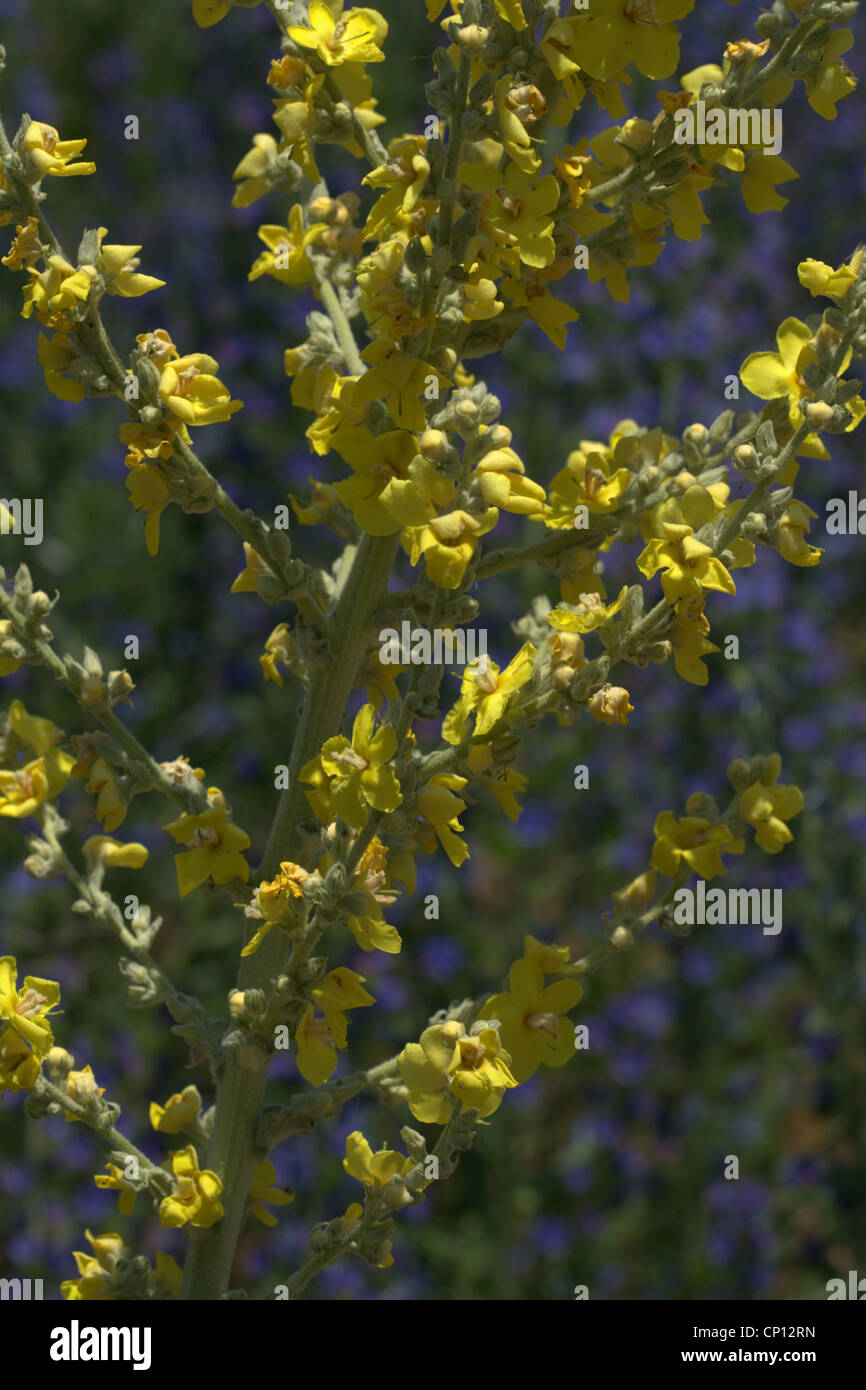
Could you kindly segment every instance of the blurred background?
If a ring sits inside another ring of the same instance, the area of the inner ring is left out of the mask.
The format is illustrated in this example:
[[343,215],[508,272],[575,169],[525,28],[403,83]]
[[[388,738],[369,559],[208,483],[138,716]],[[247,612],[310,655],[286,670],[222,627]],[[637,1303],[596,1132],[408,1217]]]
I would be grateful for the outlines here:
[[[750,927],[698,928],[687,941],[657,931],[591,979],[574,1019],[590,1024],[590,1049],[511,1093],[457,1173],[398,1223],[390,1272],[347,1259],[324,1273],[307,1296],[317,1299],[570,1299],[577,1283],[599,1299],[823,1299],[828,1278],[866,1267],[864,932],[866,721],[862,538],[824,538],[820,521],[812,538],[827,549],[818,570],[799,571],[768,550],[711,609],[714,639],[737,633],[741,660],[709,657],[710,687],[685,686],[668,666],[624,673],[636,709],[629,727],[543,725],[524,745],[525,813],[514,827],[485,799],[465,813],[472,858],[459,874],[442,856],[425,861],[414,900],[400,905],[401,956],[362,955],[347,937],[331,958],[361,971],[381,1007],[352,1016],[352,1065],[370,1065],[392,1054],[449,1000],[496,989],[527,931],[582,952],[600,943],[611,893],[647,865],[654,817],[699,789],[723,796],[731,757],[780,750],[784,780],[804,787],[807,807],[794,824],[796,843],[774,860],[753,849],[732,864],[728,885],[784,887],[784,929],[775,937]],[[302,340],[311,298],[245,277],[258,251],[257,225],[283,217],[279,199],[233,210],[231,172],[257,132],[272,129],[265,75],[279,43],[265,8],[240,11],[202,32],[181,0],[120,7],[112,0],[0,0],[8,67],[0,82],[0,108],[12,135],[22,110],[88,142],[96,177],[47,182],[54,228],[73,253],[83,226],[107,225],[111,242],[144,243],[141,268],[169,283],[142,301],[106,301],[107,324],[123,352],[143,330],[166,327],[182,351],[209,351],[244,411],[195,441],[233,498],[264,513],[335,466],[310,455],[283,370],[283,349]],[[128,501],[116,402],[66,406],[45,392],[33,325],[19,318],[21,279],[4,272],[0,287],[0,474],[3,496],[43,496],[46,540],[38,549],[4,537],[2,565],[27,561],[39,586],[62,597],[51,619],[59,652],[96,648],[107,667],[121,665],[124,636],[142,640],[130,725],[161,760],[185,754],[226,792],[259,862],[271,813],[274,763],[287,760],[301,692],[262,684],[258,658],[270,629],[291,613],[227,591],[243,560],[240,544],[217,517],[164,514],[159,558],[146,556],[142,520]],[[623,416],[676,433],[725,409],[723,382],[750,351],[771,346],[779,321],[816,308],[795,278],[805,255],[838,264],[862,237],[864,91],[841,103],[834,124],[815,116],[799,91],[784,108],[784,157],[800,171],[785,212],[750,216],[735,186],[704,195],[713,226],[694,244],[671,240],[655,268],[631,273],[631,304],[618,306],[577,276],[565,282],[582,315],[561,355],[531,329],[501,359],[472,364],[501,397],[515,446],[534,475],[547,482],[581,438],[603,438]],[[205,1070],[190,1071],[164,1012],[129,1013],[114,943],[72,912],[69,885],[33,882],[18,868],[32,823],[0,820],[3,885],[0,952],[17,955],[22,972],[61,980],[63,999],[54,1034],[123,1106],[122,1129],[157,1159],[175,1143],[149,1129],[147,1107],[194,1080],[211,1102]],[[130,1219],[92,1182],[104,1155],[91,1132],[58,1119],[26,1121],[21,1095],[0,1104],[0,1276],[43,1277],[54,1299],[89,1229],[121,1232],[136,1251],[183,1253],[183,1234],[161,1231],[144,1200]],[[355,1102],[312,1141],[290,1141],[275,1154],[279,1180],[298,1192],[272,1232],[250,1222],[239,1250],[234,1279],[262,1297],[303,1261],[308,1230],[359,1195],[339,1165],[351,1129],[394,1147],[409,1116]],[[220,1015],[236,972],[237,925],[220,900],[198,892],[179,910],[165,804],[150,796],[136,801],[118,834],[152,848],[142,875],[112,871],[117,895],[138,891],[165,919],[155,953],[173,979]],[[436,31],[421,6],[385,3],[388,62],[372,70],[388,136],[419,129]],[[704,0],[683,26],[683,70],[719,59],[725,42],[749,36],[758,7]],[[552,576],[533,573],[488,583],[483,607],[495,658],[507,659],[517,646],[509,627],[539,590],[556,597]],[[804,462],[796,494],[816,509],[860,483],[863,431],[835,441],[831,462]],[[72,733],[83,718],[46,673],[32,668],[4,681],[4,707],[15,696]],[[74,840],[100,831],[80,782],[60,800]],[[322,156],[335,190],[357,186],[358,168],[334,150]],[[325,532],[305,530],[298,552],[327,564],[334,549]],[[288,1096],[298,1077],[290,1056],[275,1063],[272,1099]],[[633,113],[654,115],[652,91],[635,85]],[[574,764],[591,766],[591,791],[573,790]],[[425,893],[440,894],[440,921],[423,919]],[[586,100],[588,134],[611,123]],[[739,1155],[740,1180],[723,1179],[725,1155]],[[123,138],[127,115],[139,116],[140,139]]]

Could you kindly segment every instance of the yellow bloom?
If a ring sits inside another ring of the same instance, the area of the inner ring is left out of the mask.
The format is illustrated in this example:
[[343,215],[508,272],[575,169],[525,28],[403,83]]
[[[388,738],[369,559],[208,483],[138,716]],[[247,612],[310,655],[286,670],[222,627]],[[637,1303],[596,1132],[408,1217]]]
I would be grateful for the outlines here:
[[312,0],[309,9],[308,26],[291,25],[286,33],[300,47],[311,50],[330,67],[346,63],[361,63],[382,61],[385,56],[380,47],[388,32],[387,22],[378,11],[364,8],[351,8],[343,13],[343,0]]
[[[331,780],[328,792],[336,813],[350,825],[361,828],[366,820],[368,807],[385,812],[393,811],[403,801],[395,771],[388,765],[397,750],[396,733],[390,725],[382,725],[374,735],[375,713],[371,704],[366,704],[357,714],[354,721],[351,742],[343,736],[337,736],[326,741],[318,758],[311,760],[300,772],[301,780],[316,785],[317,774],[321,771]],[[313,798],[307,793],[308,802],[316,809]]]
[[124,1173],[122,1169],[111,1163],[107,1163],[108,1174],[94,1174],[94,1181],[97,1187],[103,1190],[112,1190],[120,1192],[119,1203],[119,1210],[122,1215],[128,1216],[133,1214],[138,1192],[124,1181]]
[[581,31],[579,48],[580,66],[592,77],[603,81],[619,75],[630,63],[634,63],[644,76],[656,79],[666,77],[675,71],[679,58],[679,35],[672,22],[683,17],[693,9],[694,0],[593,0],[590,13]]
[[605,683],[586,703],[590,712],[597,721],[608,725],[616,723],[628,724],[628,713],[633,712],[634,707],[629,701],[629,692],[624,688]]
[[222,1181],[214,1172],[198,1169],[198,1157],[194,1146],[190,1145],[171,1154],[171,1163],[176,1182],[174,1192],[160,1203],[159,1210],[160,1221],[163,1227],[174,1228],[189,1224],[194,1227],[209,1228],[223,1217],[223,1209],[218,1197],[223,1191]]
[[212,26],[224,18],[229,12],[233,4],[239,7],[250,8],[258,4],[260,0],[193,0],[193,17],[197,25],[202,28]]
[[74,776],[89,776],[85,789],[88,792],[97,794],[96,814],[98,819],[102,820],[106,831],[113,831],[123,822],[127,812],[127,805],[113,770],[103,758],[97,757],[86,766],[82,766],[82,759],[75,765]]
[[395,1175],[405,1176],[414,1166],[411,1159],[398,1152],[385,1149],[373,1153],[369,1142],[361,1132],[356,1130],[346,1138],[346,1155],[343,1161],[343,1166],[348,1175],[360,1182],[369,1193],[384,1188]]
[[272,1162],[266,1159],[258,1163],[254,1171],[253,1179],[248,1195],[250,1213],[269,1228],[277,1225],[277,1218],[265,1209],[265,1204],[273,1206],[286,1206],[294,1200],[294,1193],[275,1188],[276,1170]]
[[481,493],[487,503],[519,515],[539,516],[545,505],[545,489],[525,475],[524,464],[511,448],[493,449],[478,462],[474,474]]
[[307,248],[318,240],[327,229],[327,223],[314,223],[305,229],[301,205],[295,202],[289,213],[288,227],[268,224],[259,228],[258,237],[269,249],[257,258],[248,276],[250,281],[267,274],[285,284],[297,287],[307,283],[311,277],[312,270],[307,254]]
[[36,977],[26,977],[20,990],[17,986],[17,964],[13,956],[0,957],[0,1068],[0,1091],[31,1088],[40,1072],[43,1061],[54,1044],[53,1034],[47,1017],[60,1003],[60,986],[56,983]]
[[836,103],[856,89],[857,81],[840,55],[853,46],[852,30],[842,28],[831,31],[822,54],[820,68],[807,74],[804,80],[808,102],[814,111],[825,119],[832,120],[836,118]]
[[469,715],[475,714],[474,738],[484,737],[502,717],[513,695],[528,682],[532,674],[535,649],[531,642],[526,642],[503,671],[491,660],[474,661],[465,668],[462,680],[460,697],[443,722],[442,735],[447,742],[457,745],[466,737]]
[[0,263],[13,271],[31,268],[44,252],[40,236],[39,219],[29,215],[26,224],[16,226],[16,232],[7,255],[0,259]]
[[147,552],[152,558],[158,553],[160,533],[160,516],[170,500],[169,484],[159,469],[147,463],[135,447],[131,446],[124,461],[128,471],[126,486],[135,510],[146,512],[144,532]]
[[800,263],[797,268],[798,277],[801,284],[808,289],[813,297],[820,295],[833,299],[838,303],[846,297],[851,286],[856,280],[862,264],[863,254],[862,249],[854,255],[849,263],[844,263],[836,269],[823,262],[809,258]]
[[184,1088],[182,1092],[173,1094],[166,1102],[164,1107],[155,1102],[151,1102],[149,1110],[150,1123],[156,1131],[171,1134],[177,1134],[198,1124],[201,1111],[202,1099],[197,1087],[191,1084]]
[[270,680],[283,687],[283,677],[278,668],[279,664],[291,666],[294,655],[290,626],[282,622],[271,632],[265,644],[265,652],[258,658],[266,681]]
[[481,1118],[486,1118],[499,1107],[506,1091],[518,1084],[510,1069],[511,1058],[501,1045],[497,1029],[482,1022],[475,1024],[468,1035],[461,1023],[451,1021],[424,1029],[419,1043],[409,1043],[398,1056],[398,1065],[404,1081],[409,1089],[408,1104],[413,1115],[422,1122],[444,1124],[449,1119],[452,1108],[450,1096],[455,1096],[463,1109],[478,1109]]
[[767,767],[762,777],[740,794],[738,806],[739,811],[744,820],[755,828],[755,841],[765,852],[773,854],[780,852],[784,845],[793,840],[793,835],[786,823],[803,810],[804,800],[801,790],[793,785],[787,786],[777,785],[781,769],[781,758],[779,754],[772,754],[767,761]]
[[581,634],[593,631],[607,624],[621,609],[627,596],[628,586],[623,586],[616,600],[606,605],[599,594],[594,591],[580,593],[578,602],[573,612],[561,607],[554,608],[548,615],[548,622],[556,631]]
[[43,334],[39,334],[37,349],[38,360],[43,368],[47,388],[59,399],[73,403],[78,403],[86,396],[85,388],[82,382],[64,375],[74,362],[79,360],[80,354],[73,340],[65,333],[57,331],[50,340]]
[[35,758],[14,769],[0,768],[0,816],[20,818],[30,815],[44,802],[57,796],[66,785],[75,763],[74,757],[54,746],[65,736],[48,720],[29,715],[21,701],[17,699],[10,705],[8,717],[11,729],[20,743],[37,754]]
[[675,668],[680,677],[690,683],[702,686],[708,684],[708,673],[701,657],[721,650],[707,639],[710,629],[710,625],[704,614],[705,599],[701,598],[680,599],[676,605],[677,623],[668,634],[668,640],[672,643]]
[[[164,281],[138,272],[139,261],[138,254],[142,249],[141,245],[125,245],[113,244],[101,246],[97,267],[104,276],[108,293],[115,294],[125,297],[136,297],[165,285]],[[98,235],[100,243],[107,232],[107,228],[99,228]]]
[[[404,353],[396,344],[381,339],[368,344],[361,355],[369,368],[359,379],[352,392],[353,407],[364,407],[376,400],[384,400],[394,422],[400,430],[418,431],[426,429],[425,394],[433,385],[440,392],[451,386],[449,380],[429,363]],[[429,483],[438,485],[438,490],[432,486],[431,492],[438,505],[446,505],[454,494],[454,486],[439,475],[430,474]],[[339,437],[334,446],[340,449]],[[387,509],[387,500],[380,497]]]
[[87,839],[81,848],[89,867],[99,863],[106,867],[115,867],[142,868],[148,859],[148,851],[144,845],[136,842],[121,843],[108,836],[94,836]]
[[[353,899],[360,895],[364,905],[346,913],[346,923],[360,949],[366,952],[377,950],[390,954],[399,954],[403,940],[394,926],[386,922],[382,913],[382,906],[390,905],[395,899],[396,891],[391,888],[391,878],[404,878],[406,871],[399,859],[388,869],[389,851],[377,836],[373,836],[360,860],[350,886],[350,892]],[[318,868],[324,873],[330,865],[328,856]],[[411,891],[415,884],[408,885]]]
[[[333,437],[333,446],[353,469],[354,477],[335,483],[334,489],[341,502],[350,510],[363,530],[372,536],[393,534],[405,525],[423,525],[433,513],[432,497],[450,498],[453,492],[439,475],[434,465],[420,454],[414,435],[404,430],[391,430],[376,436],[363,426],[342,426]],[[353,391],[353,406],[357,398]]]
[[456,589],[461,583],[467,567],[477,547],[479,538],[494,528],[498,520],[498,509],[491,507],[479,516],[473,515],[461,509],[434,518],[424,526],[405,526],[400,542],[408,553],[411,565],[417,565],[423,555],[427,576],[441,588]]
[[677,821],[671,811],[662,812],[655,818],[654,833],[656,837],[651,860],[654,870],[672,878],[683,863],[706,879],[728,872],[722,858],[725,853],[739,854],[745,851],[745,842],[741,839],[735,839],[729,828],[702,817],[689,815],[689,807],[693,797],[686,804],[686,816]]
[[545,517],[546,524],[553,529],[567,529],[574,525],[576,507],[585,506],[590,514],[601,514],[615,511],[633,476],[628,468],[614,468],[612,454],[603,446],[582,440],[581,447],[568,455],[565,465],[553,478],[550,490],[550,503],[551,515]]
[[651,539],[636,561],[638,569],[649,579],[662,569],[662,587],[665,598],[671,605],[679,598],[699,597],[704,588],[734,594],[737,589],[728,570],[713,553],[711,547],[697,540],[691,524],[662,520],[661,525],[662,537]]
[[810,529],[810,519],[817,519],[817,513],[800,501],[793,499],[779,518],[776,542],[779,554],[790,563],[803,567],[809,567],[817,565],[824,550],[811,546],[805,538]]
[[159,396],[165,407],[181,422],[188,425],[203,425],[225,421],[242,408],[243,402],[231,400],[230,393],[214,374],[218,369],[217,362],[211,356],[196,353],[186,355],[166,364],[162,371],[159,384]]
[[93,1256],[77,1251],[72,1253],[78,1269],[79,1279],[65,1281],[60,1285],[63,1298],[68,1301],[98,1301],[112,1298],[111,1285],[118,1261],[130,1258],[121,1236],[111,1233],[95,1238],[88,1229],[85,1234],[94,1251]]
[[52,254],[45,259],[45,268],[41,273],[34,267],[30,267],[28,273],[31,278],[24,290],[24,304],[21,317],[29,318],[33,315],[47,326],[65,330],[69,327],[70,321],[68,314],[88,300],[95,281],[83,271],[78,270],[58,254]]
[[512,821],[516,821],[523,809],[515,797],[524,792],[528,782],[527,778],[510,767],[496,764],[493,752],[488,744],[481,743],[471,745],[467,759],[468,765],[474,776],[490,789],[500,808]]
[[[761,351],[751,354],[740,367],[740,377],[746,388],[761,399],[768,400],[786,397],[789,404],[789,418],[792,429],[797,429],[803,421],[801,403],[813,398],[814,393],[807,385],[803,376],[804,371],[818,360],[812,333],[806,324],[790,316],[780,326],[777,333],[778,352]],[[801,455],[825,458],[830,457],[818,436],[809,435],[798,450]],[[837,376],[841,376],[851,361],[851,349],[848,349],[837,371]],[[852,430],[862,417],[862,408],[846,428]]]
[[501,1040],[511,1057],[510,1067],[516,1082],[522,1083],[529,1079],[541,1064],[553,1067],[563,1066],[574,1053],[574,1032],[565,1015],[577,1004],[582,994],[582,988],[578,980],[561,980],[545,988],[543,971],[536,962],[525,958],[514,963],[510,969],[508,991],[493,996],[483,1006],[481,1012],[486,1017],[499,1019]]
[[465,809],[466,803],[454,793],[461,791],[468,780],[458,774],[441,773],[436,775],[428,781],[418,794],[416,803],[419,815],[430,824],[452,864],[457,868],[470,856],[465,842],[454,832],[461,832],[463,828],[458,818]]
[[[97,1086],[91,1065],[87,1065],[81,1071],[71,1070],[68,1074],[66,1084],[66,1095],[71,1099],[85,1106],[94,1099],[100,1097],[104,1094],[105,1089]],[[74,1123],[76,1117],[66,1111],[65,1117],[66,1121]]]
[[[372,1005],[375,1001],[361,986],[364,977],[342,966],[328,974],[311,993],[313,1002],[304,1009],[296,1028],[297,1065],[302,1076],[312,1085],[319,1086],[329,1079],[337,1065],[337,1049],[345,1050],[347,1046],[347,1022],[344,1011],[353,1008]],[[320,1008],[322,1017],[315,1012],[315,1008]]]
[[61,141],[58,132],[52,125],[32,120],[25,133],[24,147],[31,161],[42,177],[48,174],[59,176],[89,175],[95,171],[95,164],[91,162],[68,162],[81,152],[87,143],[86,139],[66,141]]
[[175,855],[175,860],[180,896],[185,897],[210,877],[216,884],[224,884],[237,877],[246,882],[249,877],[249,867],[241,852],[249,847],[251,842],[247,834],[229,820],[229,812],[221,792],[215,788],[208,788],[208,799],[211,809],[196,815],[185,814],[162,828],[170,833],[176,842],[189,846],[186,851]]

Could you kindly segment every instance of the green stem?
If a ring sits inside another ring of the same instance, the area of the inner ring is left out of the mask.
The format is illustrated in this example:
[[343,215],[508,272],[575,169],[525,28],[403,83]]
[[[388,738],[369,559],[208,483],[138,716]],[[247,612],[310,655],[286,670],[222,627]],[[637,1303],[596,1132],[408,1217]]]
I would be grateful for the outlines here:
[[[367,645],[369,615],[380,606],[394,559],[397,537],[364,536],[358,547],[351,571],[332,617],[332,649],[336,658],[317,672],[309,688],[290,763],[288,789],[281,794],[259,875],[267,880],[292,851],[294,834],[308,807],[298,772],[318,752],[327,738],[337,733]],[[216,1096],[214,1129],[205,1164],[222,1179],[224,1217],[214,1228],[193,1231],[184,1272],[181,1299],[219,1299],[227,1288],[257,1154],[254,1138],[259,1121],[269,1059],[267,1052],[251,1043],[226,1046],[226,1057]],[[282,932],[271,932],[256,953],[241,961],[238,989],[266,988],[284,966],[285,944]]]

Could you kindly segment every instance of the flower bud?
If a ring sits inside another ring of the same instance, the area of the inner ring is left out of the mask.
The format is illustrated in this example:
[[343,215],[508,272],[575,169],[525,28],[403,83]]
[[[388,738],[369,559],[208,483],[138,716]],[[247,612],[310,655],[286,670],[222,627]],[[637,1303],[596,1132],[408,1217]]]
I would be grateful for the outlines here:
[[819,427],[825,425],[833,418],[835,411],[833,406],[823,401],[813,401],[803,407],[803,413],[810,424]]
[[653,128],[650,122],[642,118],[631,118],[624,123],[620,133],[620,142],[628,148],[635,151],[643,150],[651,143],[653,135]]
[[75,1064],[74,1056],[65,1049],[59,1046],[55,1046],[50,1049],[45,1060],[45,1064],[53,1078],[59,1081],[64,1080]]
[[486,28],[473,23],[458,29],[456,37],[461,46],[471,52],[480,52],[489,38],[491,32]]
[[610,942],[614,949],[618,951],[629,950],[634,944],[635,940],[633,932],[627,927],[620,925],[615,929],[610,938]]
[[445,433],[438,429],[426,429],[422,435],[420,441],[420,450],[425,459],[435,463],[444,461],[451,446]]
[[245,995],[243,991],[235,990],[229,995],[228,1004],[229,1011],[232,1017],[237,1020],[243,1019],[245,1015]]
[[88,707],[94,707],[105,702],[108,692],[104,681],[94,676],[88,676],[84,681],[79,692],[81,703]]

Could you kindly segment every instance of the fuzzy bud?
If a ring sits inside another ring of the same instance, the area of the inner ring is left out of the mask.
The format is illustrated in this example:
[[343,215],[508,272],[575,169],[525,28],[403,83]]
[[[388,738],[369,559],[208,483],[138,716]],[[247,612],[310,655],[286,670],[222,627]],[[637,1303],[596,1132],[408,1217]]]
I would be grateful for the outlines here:
[[650,122],[642,118],[631,118],[625,122],[621,130],[619,139],[622,144],[634,151],[644,150],[651,143],[653,135],[653,128]]

